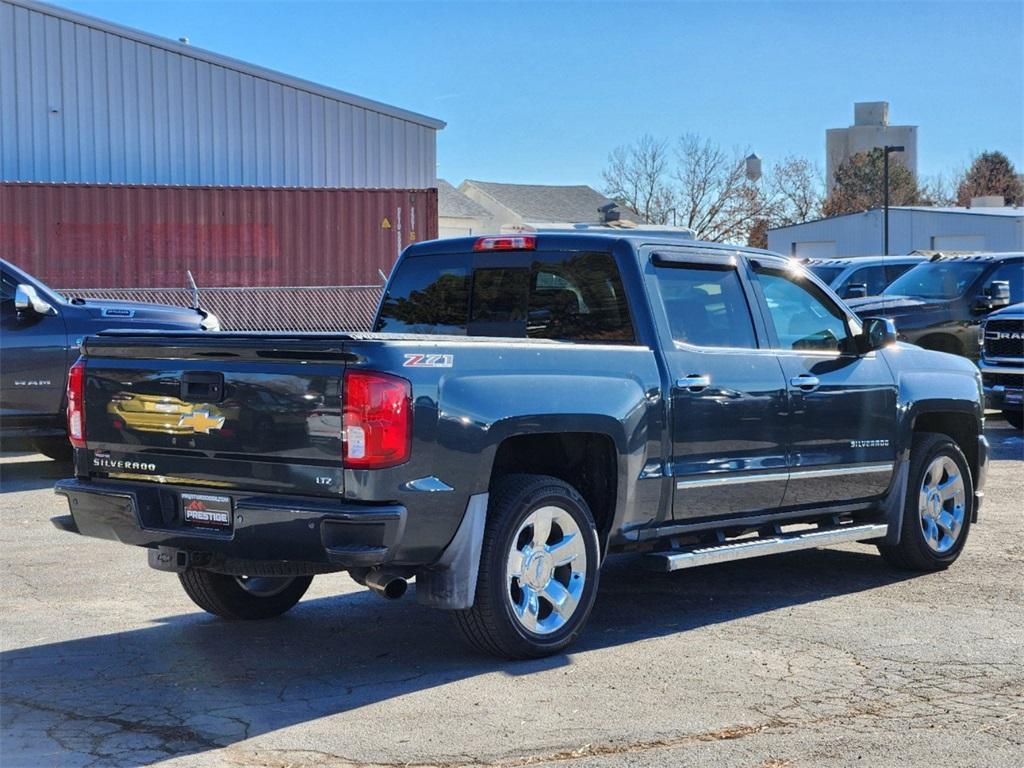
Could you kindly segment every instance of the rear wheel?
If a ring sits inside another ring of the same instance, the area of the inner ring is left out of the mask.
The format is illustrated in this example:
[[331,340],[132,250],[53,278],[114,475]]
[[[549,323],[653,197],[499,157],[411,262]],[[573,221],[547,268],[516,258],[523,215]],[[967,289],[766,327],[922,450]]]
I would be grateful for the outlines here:
[[967,540],[973,511],[974,495],[973,482],[966,459],[957,444],[946,435],[926,433],[915,434],[912,450],[907,493],[904,509],[900,542],[896,545],[879,545],[880,552],[887,561],[900,568],[922,571],[937,571],[949,567],[959,556]]
[[253,620],[270,618],[283,614],[294,606],[306,592],[312,580],[312,576],[271,577],[255,576],[232,576],[194,568],[190,568],[178,575],[186,593],[197,606],[208,612],[229,620]]
[[71,462],[73,458],[73,449],[67,437],[52,437],[50,438],[38,438],[33,441],[33,447],[41,454],[56,461],[63,462]]
[[492,490],[482,549],[474,606],[455,613],[456,622],[467,640],[475,647],[490,654],[512,658],[535,658],[557,653],[572,643],[581,632],[593,607],[598,585],[599,546],[594,521],[585,500],[570,485],[556,478],[539,475],[515,475],[500,479]]
[[1003,411],[1003,416],[1010,425],[1019,430],[1024,429],[1024,409],[1012,410],[1007,409]]

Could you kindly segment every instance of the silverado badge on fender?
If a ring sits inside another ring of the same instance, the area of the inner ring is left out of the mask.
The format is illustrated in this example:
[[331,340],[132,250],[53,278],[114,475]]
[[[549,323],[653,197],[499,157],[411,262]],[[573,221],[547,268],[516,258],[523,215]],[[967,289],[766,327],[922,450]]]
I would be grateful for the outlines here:
[[199,433],[208,434],[213,430],[218,430],[225,424],[225,417],[221,416],[211,416],[210,411],[197,410],[188,414],[181,416],[178,422],[178,427],[191,427],[194,432]]

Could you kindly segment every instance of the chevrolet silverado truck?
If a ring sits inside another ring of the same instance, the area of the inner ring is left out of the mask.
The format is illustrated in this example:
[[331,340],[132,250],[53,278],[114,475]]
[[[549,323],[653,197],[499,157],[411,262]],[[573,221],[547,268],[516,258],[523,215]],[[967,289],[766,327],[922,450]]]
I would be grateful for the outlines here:
[[316,574],[342,570],[383,597],[400,597],[414,577],[418,603],[450,610],[471,645],[503,657],[522,658],[561,652],[580,634],[595,602],[601,564],[610,553],[631,552],[650,569],[666,571],[847,542],[870,542],[892,564],[920,571],[942,570],[958,559],[978,511],[987,464],[980,371],[966,359],[897,343],[890,320],[859,319],[807,270],[767,252],[693,241],[591,234],[535,234],[428,241],[406,248],[386,286],[373,332],[340,335],[106,332],[87,339],[70,375],[68,416],[77,476],[57,483],[71,510],[53,521],[60,529],[147,548],[151,567],[174,573],[197,606],[226,619],[263,619],[294,607]]
[[41,453],[56,460],[71,461],[72,449],[66,433],[65,398],[68,368],[78,358],[81,339],[104,329],[124,327],[185,330],[218,329],[217,317],[198,309],[150,303],[74,299],[69,301],[37,279],[7,261],[0,261],[0,437],[28,440]]
[[900,339],[932,350],[958,354],[977,361],[980,348],[980,327],[987,314],[1013,303],[1024,301],[1024,252],[1011,252],[945,256],[940,254],[906,272],[876,296],[848,299],[847,304],[859,315],[865,317],[886,317],[895,321]]
[[1001,411],[1006,421],[1019,430],[1024,429],[1024,303],[1018,303],[993,313],[986,318],[981,331],[982,342],[980,366],[987,407]]

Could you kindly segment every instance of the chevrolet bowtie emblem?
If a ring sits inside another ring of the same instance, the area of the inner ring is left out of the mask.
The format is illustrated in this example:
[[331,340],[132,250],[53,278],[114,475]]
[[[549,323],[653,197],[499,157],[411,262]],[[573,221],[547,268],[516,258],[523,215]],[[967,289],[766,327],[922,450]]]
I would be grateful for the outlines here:
[[194,411],[194,412],[181,416],[178,423],[178,427],[191,427],[194,432],[199,433],[208,434],[213,430],[217,430],[221,428],[225,422],[225,418],[221,416],[213,416],[207,411]]

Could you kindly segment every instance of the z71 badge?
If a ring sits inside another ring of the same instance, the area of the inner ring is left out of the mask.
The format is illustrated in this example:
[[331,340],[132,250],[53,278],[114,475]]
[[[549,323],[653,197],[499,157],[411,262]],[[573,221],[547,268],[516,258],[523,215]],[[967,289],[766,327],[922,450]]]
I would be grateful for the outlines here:
[[443,368],[453,368],[454,358],[453,354],[405,354],[404,367],[420,367]]

